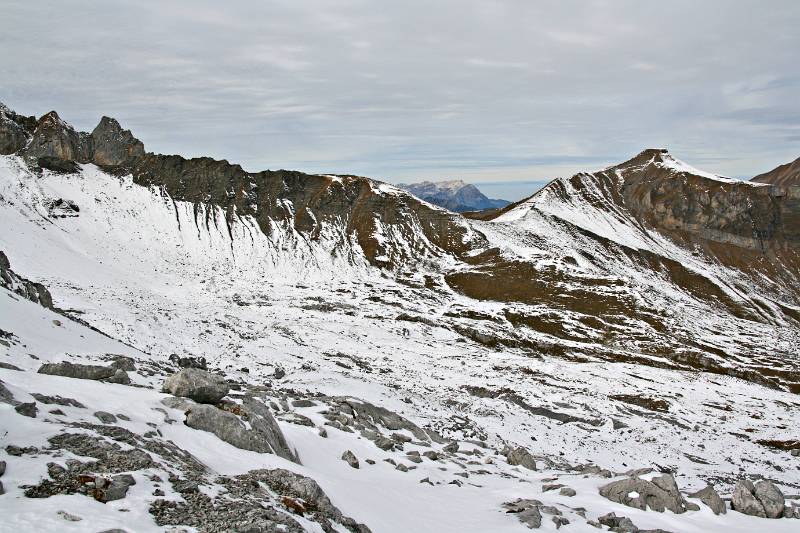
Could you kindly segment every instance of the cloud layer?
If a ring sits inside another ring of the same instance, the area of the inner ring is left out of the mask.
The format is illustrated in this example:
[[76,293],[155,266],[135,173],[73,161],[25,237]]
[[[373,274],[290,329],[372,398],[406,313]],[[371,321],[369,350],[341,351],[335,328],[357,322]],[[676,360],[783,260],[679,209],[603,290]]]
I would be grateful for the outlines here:
[[800,156],[800,71],[796,68],[800,47],[800,3],[793,0],[769,2],[726,0],[656,2],[587,0],[476,2],[461,0],[378,2],[351,0],[219,2],[215,1],[45,2],[13,0],[4,2],[4,23],[0,38],[0,99],[20,112],[39,115],[53,108],[81,129],[91,129],[103,113],[115,116],[156,152],[223,157],[250,169],[291,168],[315,172],[348,172],[395,181],[458,178],[479,182],[536,181],[624,160],[645,147],[666,146],[678,157],[707,170],[734,176],[753,175]]

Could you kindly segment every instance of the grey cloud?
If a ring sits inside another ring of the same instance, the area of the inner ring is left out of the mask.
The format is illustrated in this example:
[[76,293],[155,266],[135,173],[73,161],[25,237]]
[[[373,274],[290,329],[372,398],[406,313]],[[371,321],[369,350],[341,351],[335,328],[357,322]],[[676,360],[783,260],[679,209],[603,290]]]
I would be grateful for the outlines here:
[[461,177],[474,181],[540,180],[622,160],[649,146],[665,146],[696,166],[730,175],[752,175],[798,156],[797,131],[800,103],[797,94],[796,59],[800,44],[800,2],[776,0],[768,5],[748,0],[675,1],[668,4],[636,1],[459,1],[378,3],[361,0],[260,1],[224,3],[207,0],[160,2],[153,0],[117,2],[8,0],[3,4],[4,30],[0,34],[0,99],[24,114],[41,114],[53,108],[81,129],[91,129],[103,113],[116,116],[154,151],[225,158],[251,169],[270,168],[350,172],[396,181]]

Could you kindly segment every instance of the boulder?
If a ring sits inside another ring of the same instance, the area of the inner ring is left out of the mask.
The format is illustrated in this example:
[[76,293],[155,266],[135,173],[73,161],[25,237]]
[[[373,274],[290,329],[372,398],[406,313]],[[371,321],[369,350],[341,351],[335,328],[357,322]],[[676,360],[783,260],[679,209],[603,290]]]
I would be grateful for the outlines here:
[[100,477],[95,477],[95,488],[92,494],[95,499],[104,503],[117,500],[124,498],[127,494],[129,487],[136,484],[135,479],[129,474],[114,475],[110,480]]
[[250,428],[235,414],[207,404],[200,404],[176,398],[167,398],[162,402],[169,407],[183,409],[186,413],[185,424],[191,428],[211,432],[222,440],[238,448],[261,453],[273,453],[291,461],[299,463],[298,459],[289,447],[279,427],[266,406],[252,398],[246,397],[241,408],[242,414],[247,417]]
[[767,480],[761,480],[755,484],[754,494],[756,498],[762,505],[765,511],[767,518],[782,518],[785,505],[785,499],[783,493],[771,482]]
[[506,457],[509,465],[515,466],[519,465],[530,470],[535,470],[537,469],[535,461],[532,455],[523,447],[517,447],[506,452]]
[[35,418],[38,410],[35,402],[28,402],[26,403],[20,403],[14,407],[15,411],[20,414],[27,417]]
[[106,424],[112,424],[117,422],[117,417],[113,414],[103,411],[98,411],[93,414],[97,418],[102,422]]
[[248,396],[243,399],[242,408],[254,431],[258,431],[269,444],[275,454],[288,460],[299,463],[298,459],[289,446],[281,430],[271,412],[265,405],[253,397]]
[[559,492],[559,494],[563,496],[572,497],[576,495],[576,491],[573,489],[569,487],[562,487]]
[[639,532],[639,528],[628,518],[623,516],[618,517],[614,512],[611,512],[598,518],[598,522],[603,525],[608,526],[613,531],[620,533],[635,533]]
[[165,380],[162,390],[176,396],[186,397],[200,403],[217,403],[231,390],[222,377],[216,375],[206,371],[194,368],[186,368],[169,377]]
[[542,522],[542,516],[539,507],[543,504],[540,501],[531,499],[520,499],[502,505],[507,511],[505,512],[516,514],[518,520],[530,529],[536,529],[540,527]]
[[763,505],[755,496],[755,487],[749,480],[743,479],[737,482],[732,496],[731,503],[733,509],[744,514],[766,518],[766,512]]
[[348,450],[342,454],[341,459],[349,464],[348,465],[355,469],[359,469],[359,462],[355,455],[354,455],[352,451]]
[[78,364],[65,361],[56,363],[45,363],[38,369],[38,373],[43,374],[60,376],[80,379],[99,380],[107,379],[113,377],[118,370],[112,367],[94,365]]
[[690,494],[690,496],[699,499],[714,512],[715,515],[726,514],[727,510],[724,502],[711,484],[696,492]]
[[[651,509],[662,513],[666,508],[677,514],[685,512],[680,494],[673,492],[674,479],[668,473],[660,478],[655,478],[653,482],[637,478],[624,479],[612,482],[600,488],[600,494],[611,501],[642,510]],[[676,484],[674,489],[678,490]],[[671,479],[662,479],[666,477]],[[657,485],[656,479],[659,480]]]

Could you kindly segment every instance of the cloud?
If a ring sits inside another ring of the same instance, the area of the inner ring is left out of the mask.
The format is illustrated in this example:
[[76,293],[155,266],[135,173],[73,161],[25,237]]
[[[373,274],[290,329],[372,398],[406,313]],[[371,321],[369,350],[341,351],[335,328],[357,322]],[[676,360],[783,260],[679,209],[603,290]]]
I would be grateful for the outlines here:
[[796,64],[800,41],[800,1],[775,0],[764,10],[750,0],[658,3],[635,0],[551,1],[408,0],[402,3],[375,3],[364,0],[265,0],[221,5],[213,0],[143,0],[108,3],[80,0],[43,5],[25,0],[7,0],[3,5],[4,26],[0,36],[0,99],[22,113],[39,115],[53,108],[76,126],[90,131],[103,114],[115,116],[156,152],[219,157],[242,163],[247,169],[278,168],[359,173],[395,181],[447,177],[482,181],[537,180],[624,160],[647,146],[666,146],[696,166],[728,175],[753,175],[796,157],[800,110]]

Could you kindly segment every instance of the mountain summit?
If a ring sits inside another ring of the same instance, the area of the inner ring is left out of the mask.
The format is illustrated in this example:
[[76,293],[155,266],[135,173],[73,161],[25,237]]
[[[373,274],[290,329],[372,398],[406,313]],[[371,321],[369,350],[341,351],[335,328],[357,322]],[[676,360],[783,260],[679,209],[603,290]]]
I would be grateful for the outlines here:
[[484,195],[475,185],[469,184],[461,180],[451,180],[436,182],[426,181],[409,184],[399,184],[398,187],[410,192],[415,196],[425,201],[444,208],[454,212],[481,211],[480,210],[501,208],[507,206],[510,202],[498,199],[491,199]]

